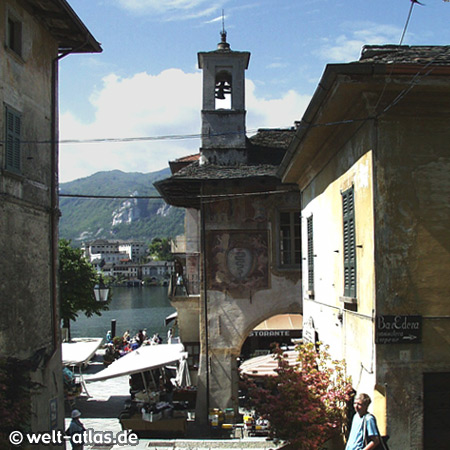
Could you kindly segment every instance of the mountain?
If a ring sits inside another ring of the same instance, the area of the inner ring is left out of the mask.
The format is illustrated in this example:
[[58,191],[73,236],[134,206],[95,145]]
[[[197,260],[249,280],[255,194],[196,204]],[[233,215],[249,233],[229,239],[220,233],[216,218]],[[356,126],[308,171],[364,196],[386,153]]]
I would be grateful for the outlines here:
[[98,238],[127,240],[132,239],[149,242],[156,237],[174,237],[184,232],[184,209],[169,206],[161,199],[137,199],[132,196],[159,196],[153,185],[155,181],[171,176],[169,168],[145,174],[141,173],[127,173],[117,170],[97,173],[88,177],[60,184],[60,194],[70,194],[108,196],[130,196],[130,199],[71,198],[65,197],[60,197],[60,209],[62,214],[60,222],[60,238],[70,239],[74,245]]

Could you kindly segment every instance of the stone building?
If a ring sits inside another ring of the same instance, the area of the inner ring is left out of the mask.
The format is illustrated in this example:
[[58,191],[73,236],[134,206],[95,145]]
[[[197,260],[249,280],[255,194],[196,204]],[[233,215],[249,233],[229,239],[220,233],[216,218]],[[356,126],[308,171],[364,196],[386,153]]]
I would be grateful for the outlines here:
[[[255,136],[247,138],[245,124],[245,71],[249,63],[250,53],[231,50],[226,40],[226,33],[222,33],[222,39],[215,51],[198,53],[199,66],[203,71],[202,141],[199,155],[183,159],[171,164],[172,176],[154,184],[168,204],[186,208],[186,256],[183,276],[187,282],[186,291],[175,290],[171,296],[172,305],[178,310],[178,323],[181,339],[195,360],[199,360],[196,420],[205,424],[209,408],[238,408],[238,376],[236,359],[240,354],[243,343],[256,325],[276,314],[302,312],[301,299],[299,192],[296,184],[281,184],[276,171],[294,134],[294,129],[259,130]],[[191,288],[191,280],[201,280],[199,291]]]
[[31,431],[47,431],[63,428],[63,400],[57,271],[58,245],[58,117],[58,60],[71,53],[101,52],[100,46],[65,0],[5,0],[0,3],[0,35],[2,39],[0,50],[0,100],[2,111],[0,115],[0,262],[1,272],[0,291],[2,310],[0,321],[0,349],[2,359],[15,358],[23,363],[33,381],[42,386],[31,395]]
[[450,47],[365,46],[358,62],[328,65],[279,170],[284,182],[297,183],[301,191],[302,229],[304,338],[321,341],[329,345],[332,357],[346,360],[355,390],[368,393],[374,400],[373,409],[382,431],[391,436],[390,447],[397,449],[442,449],[447,447],[450,436],[450,306],[449,300],[450,242],[449,231],[450,213]]

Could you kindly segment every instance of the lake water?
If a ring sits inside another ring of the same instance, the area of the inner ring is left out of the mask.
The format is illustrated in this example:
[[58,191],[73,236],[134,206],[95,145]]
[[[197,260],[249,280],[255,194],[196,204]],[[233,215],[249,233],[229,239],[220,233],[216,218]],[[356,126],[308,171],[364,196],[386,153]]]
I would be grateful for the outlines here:
[[168,287],[151,286],[149,287],[116,287],[112,288],[112,300],[107,311],[103,311],[101,316],[94,315],[88,319],[83,313],[80,313],[76,321],[71,321],[71,337],[98,337],[105,338],[107,331],[111,329],[111,320],[116,319],[116,335],[122,335],[128,329],[133,337],[140,329],[147,329],[147,334],[151,337],[154,333],[158,332],[165,342],[167,331],[170,325],[165,326],[165,318],[176,311],[170,304],[167,294]]

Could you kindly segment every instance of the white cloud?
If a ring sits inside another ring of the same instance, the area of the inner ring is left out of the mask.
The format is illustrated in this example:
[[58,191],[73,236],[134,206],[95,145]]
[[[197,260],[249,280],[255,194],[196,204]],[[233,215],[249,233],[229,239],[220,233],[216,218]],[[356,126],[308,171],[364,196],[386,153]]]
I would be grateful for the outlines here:
[[[168,161],[197,152],[200,146],[200,138],[177,139],[173,136],[199,135],[201,127],[201,72],[185,73],[178,69],[168,69],[157,75],[142,73],[126,78],[111,74],[104,78],[102,86],[98,91],[92,94],[90,100],[95,110],[94,121],[87,123],[69,111],[62,112],[60,119],[60,140],[71,140],[116,139],[170,136],[170,139],[148,140],[135,142],[113,142],[60,144],[60,178],[63,182],[87,176],[98,171],[118,169],[128,172],[151,172],[168,167]],[[247,130],[266,127],[285,127],[292,126],[294,121],[300,119],[311,97],[301,95],[291,90],[278,99],[267,100],[255,97],[255,85],[251,80],[247,80],[246,88],[247,122]]]
[[155,13],[165,17],[166,20],[183,20],[203,17],[211,14],[219,10],[224,5],[208,0],[116,0],[120,7],[131,12],[141,14],[150,13],[154,14]]
[[330,62],[344,62],[355,61],[359,59],[362,47],[365,45],[398,43],[401,33],[401,29],[394,26],[374,24],[375,23],[358,23],[356,24],[345,24],[344,26],[350,28],[348,32],[332,39],[324,39],[324,43],[319,51],[319,55],[324,59]]
[[267,99],[255,97],[255,84],[250,80],[246,80],[246,97],[247,119],[247,130],[259,128],[286,128],[294,125],[294,122],[301,119],[305,110],[311,99],[310,95],[302,95],[292,89],[287,92],[280,98],[276,99]]
[[158,11],[160,12],[169,10],[180,9],[187,10],[196,8],[205,4],[209,3],[209,0],[140,0],[118,0],[118,2],[123,8],[128,9],[133,11],[152,10]]
[[286,63],[279,62],[275,62],[267,65],[266,68],[271,69],[275,69],[284,68],[288,67],[288,64]]

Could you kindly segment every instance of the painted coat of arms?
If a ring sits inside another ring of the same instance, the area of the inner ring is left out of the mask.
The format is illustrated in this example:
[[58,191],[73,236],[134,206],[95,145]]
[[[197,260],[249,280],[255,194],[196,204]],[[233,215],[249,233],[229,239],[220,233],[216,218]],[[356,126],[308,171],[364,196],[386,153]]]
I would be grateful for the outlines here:
[[268,239],[267,232],[250,230],[246,231],[233,231],[209,231],[207,235],[207,254],[208,288],[214,290],[238,290],[242,292],[255,292],[256,290],[268,288]]

